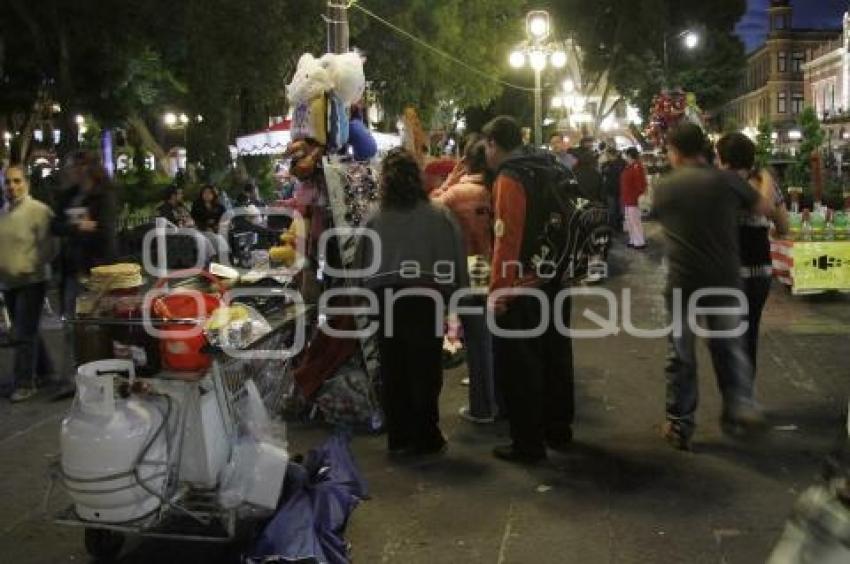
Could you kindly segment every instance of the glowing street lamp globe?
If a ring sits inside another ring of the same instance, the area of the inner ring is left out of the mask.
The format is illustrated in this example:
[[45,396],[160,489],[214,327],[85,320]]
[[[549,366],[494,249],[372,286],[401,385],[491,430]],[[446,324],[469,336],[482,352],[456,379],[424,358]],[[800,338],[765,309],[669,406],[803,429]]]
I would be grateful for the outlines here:
[[565,52],[561,51],[555,51],[551,56],[551,62],[552,66],[559,69],[564,67],[567,62],[567,56]]
[[699,44],[700,39],[698,34],[694,32],[688,32],[685,36],[684,43],[685,41],[685,46],[689,49],[695,49]]
[[525,64],[525,56],[523,52],[519,51],[515,51],[510,54],[509,61],[510,65],[514,68],[522,68]]
[[172,127],[177,124],[178,119],[177,115],[170,112],[163,115],[163,121],[166,126]]
[[533,11],[528,14],[527,19],[526,26],[528,34],[534,39],[539,41],[544,39],[549,35],[550,29],[549,14],[545,11]]
[[575,91],[575,84],[573,80],[568,78],[564,81],[563,86],[565,92],[569,94]]
[[546,54],[542,51],[536,50],[529,53],[529,58],[530,64],[533,69],[537,71],[541,71],[546,68],[547,60]]

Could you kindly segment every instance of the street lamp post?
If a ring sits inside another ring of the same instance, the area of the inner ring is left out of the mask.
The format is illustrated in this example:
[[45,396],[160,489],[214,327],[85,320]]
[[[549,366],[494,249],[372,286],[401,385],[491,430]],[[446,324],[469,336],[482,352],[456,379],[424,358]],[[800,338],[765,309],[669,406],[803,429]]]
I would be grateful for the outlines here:
[[663,56],[664,78],[666,83],[668,81],[669,67],[668,40],[683,39],[683,44],[687,49],[692,50],[699,46],[700,38],[697,33],[689,29],[670,35],[665,35],[663,39]]
[[527,13],[526,26],[527,40],[517,49],[510,54],[509,62],[513,68],[522,68],[527,62],[534,72],[534,141],[536,146],[542,146],[542,74],[549,63],[556,68],[565,67],[567,60],[566,54],[560,47],[558,43],[546,43],[551,31],[549,13],[538,10]]

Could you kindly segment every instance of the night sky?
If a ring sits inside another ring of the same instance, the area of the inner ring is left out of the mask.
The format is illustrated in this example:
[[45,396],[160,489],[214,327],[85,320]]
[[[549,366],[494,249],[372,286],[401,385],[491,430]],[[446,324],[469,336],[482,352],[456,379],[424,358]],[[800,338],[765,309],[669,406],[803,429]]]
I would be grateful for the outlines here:
[[[794,10],[794,26],[809,28],[841,28],[843,13],[849,9],[850,1],[846,0],[793,0]],[[747,51],[753,50],[763,42],[767,29],[767,9],[771,0],[748,0],[748,12],[738,25],[738,32],[747,45]]]

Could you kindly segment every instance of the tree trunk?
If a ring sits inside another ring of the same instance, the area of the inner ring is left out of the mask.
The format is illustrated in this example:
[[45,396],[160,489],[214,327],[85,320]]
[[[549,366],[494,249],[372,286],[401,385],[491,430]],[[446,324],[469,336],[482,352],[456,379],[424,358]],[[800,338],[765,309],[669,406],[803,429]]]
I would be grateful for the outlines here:
[[145,151],[149,151],[154,155],[156,163],[157,170],[163,174],[168,175],[169,173],[167,166],[166,168],[167,155],[161,146],[157,142],[144,121],[139,115],[134,114],[127,117],[127,125],[133,131],[140,141],[140,145]]

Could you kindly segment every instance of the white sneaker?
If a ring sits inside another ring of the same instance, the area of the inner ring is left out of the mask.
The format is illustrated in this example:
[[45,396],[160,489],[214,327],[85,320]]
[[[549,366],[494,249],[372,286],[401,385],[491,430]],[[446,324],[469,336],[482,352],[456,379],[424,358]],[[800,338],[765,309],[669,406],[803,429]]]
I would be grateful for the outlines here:
[[19,403],[24,402],[34,397],[38,393],[36,388],[17,388],[12,394],[9,399],[11,403]]
[[467,388],[470,384],[470,380],[467,376],[467,378],[463,378],[460,383],[461,383],[462,386],[467,386]]
[[476,424],[491,424],[496,420],[492,417],[486,418],[479,418],[471,415],[468,405],[459,409],[459,416],[463,419],[469,422]]

